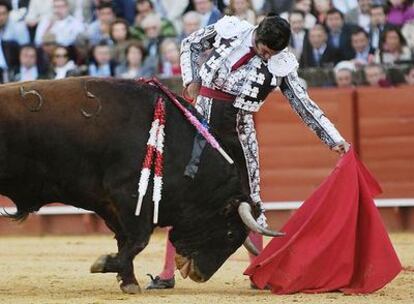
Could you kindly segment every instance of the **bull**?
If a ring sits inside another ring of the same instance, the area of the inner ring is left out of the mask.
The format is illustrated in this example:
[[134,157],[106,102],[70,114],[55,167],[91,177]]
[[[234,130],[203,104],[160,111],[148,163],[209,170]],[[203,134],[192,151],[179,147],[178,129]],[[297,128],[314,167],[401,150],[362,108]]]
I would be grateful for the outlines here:
[[[17,207],[16,213],[7,215],[16,220],[24,220],[30,213],[38,210],[47,203],[58,202],[93,211],[102,218],[115,235],[118,253],[100,256],[91,267],[92,273],[117,272],[121,290],[126,293],[139,293],[140,289],[134,273],[133,258],[145,248],[156,225],[152,223],[153,215],[151,192],[144,199],[140,216],[135,216],[139,175],[154,111],[154,105],[158,97],[168,98],[158,87],[130,80],[99,79],[87,77],[8,84],[0,87],[0,192],[10,198]],[[159,227],[172,226],[170,237],[177,251],[177,266],[183,274],[198,282],[207,281],[219,268],[245,241],[250,230],[270,235],[276,234],[258,226],[255,220],[258,210],[249,204],[249,195],[242,192],[241,179],[236,165],[230,165],[212,148],[208,146],[204,149],[197,175],[192,179],[184,176],[183,172],[191,156],[192,146],[196,131],[173,104],[167,101],[166,106],[164,183],[158,223]],[[180,103],[194,112],[192,107],[180,98]]]

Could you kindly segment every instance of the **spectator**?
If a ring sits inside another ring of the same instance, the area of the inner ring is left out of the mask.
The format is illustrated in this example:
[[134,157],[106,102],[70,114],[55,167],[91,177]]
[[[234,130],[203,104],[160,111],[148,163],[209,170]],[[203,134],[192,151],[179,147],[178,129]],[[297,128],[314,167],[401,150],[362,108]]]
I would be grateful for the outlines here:
[[11,3],[7,0],[0,0],[0,34],[3,40],[8,41],[14,41],[21,45],[26,44],[30,42],[30,38],[28,30],[26,26],[23,22],[17,22],[10,20]]
[[406,72],[404,76],[405,76],[405,80],[408,85],[414,86],[414,66],[411,66]]
[[159,47],[162,41],[166,37],[161,34],[161,17],[157,14],[151,14],[144,19],[142,23],[145,35],[144,46],[148,55],[151,57],[156,58],[156,61],[158,61],[159,55]]
[[353,88],[354,86],[353,80],[352,77],[352,73],[350,70],[346,69],[342,69],[335,72],[335,80],[337,88]]
[[334,69],[335,79],[336,86],[339,88],[350,88],[354,87],[353,78],[353,72],[351,69],[344,67],[340,67],[342,68],[336,68]]
[[194,11],[190,11],[183,15],[183,30],[181,34],[178,38],[179,41],[181,41],[188,36],[201,28],[201,22],[202,16],[196,12]]
[[414,20],[414,12],[413,1],[411,0],[389,0],[388,3],[389,8],[388,10],[387,19],[389,23],[400,27],[404,25],[404,23],[410,20]]
[[181,76],[180,57],[180,49],[175,39],[169,38],[170,39],[165,39],[162,43],[160,47],[161,55],[160,69],[159,73],[161,77],[166,78],[176,76]]
[[386,16],[385,7],[381,5],[373,5],[370,9],[371,22],[369,34],[370,40],[371,45],[375,50],[380,48],[381,47],[380,43],[382,34],[387,28],[391,26],[387,21]]
[[35,42],[38,46],[42,44],[43,38],[46,33],[51,33],[55,35],[57,43],[65,46],[69,46],[73,44],[77,36],[84,31],[85,28],[83,24],[74,17],[69,14],[69,9],[68,0],[53,0],[53,16],[42,19],[39,23],[36,30],[35,38]]
[[142,41],[146,40],[146,36],[143,24],[144,19],[151,15],[152,16],[157,16],[158,19],[160,19],[160,32],[163,37],[176,37],[177,35],[176,31],[172,22],[163,17],[155,11],[154,7],[151,1],[147,0],[138,0],[136,4],[137,15],[136,16],[134,25],[131,29],[131,34],[133,38]]
[[338,10],[334,8],[327,12],[326,20],[326,24],[328,31],[328,44],[339,51],[342,60],[347,60],[351,59],[353,54],[351,46],[351,33],[353,28],[350,24],[345,24],[343,14]]
[[303,51],[300,62],[300,66],[304,68],[311,67],[327,67],[332,66],[337,63],[340,59],[338,51],[330,46],[327,42],[327,34],[325,28],[321,25],[317,24],[310,30],[309,35],[309,46],[306,46]]
[[128,46],[125,52],[126,61],[120,65],[116,67],[115,72],[116,77],[120,78],[129,79],[133,79],[141,77],[149,77],[155,75],[155,70],[154,66],[146,66],[144,59],[145,52],[144,48],[141,43],[135,42],[131,42]]
[[9,81],[9,73],[8,71],[12,69],[18,65],[18,57],[17,57],[19,45],[14,41],[4,41],[0,36],[0,83],[5,83]]
[[23,45],[20,50],[19,55],[19,65],[16,67],[10,70],[9,81],[31,81],[39,79],[45,77],[38,67],[37,62],[37,52],[35,47],[31,45]]
[[356,67],[360,67],[374,62],[375,56],[374,57],[375,51],[371,46],[370,47],[368,34],[363,28],[359,27],[352,32],[351,39],[351,43],[354,54],[352,60]]
[[405,39],[402,34],[398,27],[390,27],[384,31],[382,38],[381,47],[380,49],[376,51],[375,58],[376,63],[388,64],[392,64],[405,61],[412,61],[412,54],[410,50],[407,46]]
[[54,79],[62,79],[76,73],[76,66],[73,60],[70,59],[68,48],[62,45],[58,45],[54,50],[52,56],[52,69],[49,73],[49,77],[47,78]]
[[88,37],[86,33],[79,35],[78,36],[75,41],[73,49],[75,59],[75,63],[78,67],[78,68],[82,70],[81,72],[86,74],[87,66],[89,64],[90,48],[90,43]]
[[55,35],[50,33],[46,33],[43,38],[43,42],[39,49],[38,64],[41,69],[41,70],[48,71],[50,68],[52,64],[52,60],[54,49],[58,46]]
[[256,24],[256,14],[253,9],[252,6],[251,0],[230,0],[229,6],[228,6],[226,10],[226,14],[230,15],[235,16],[242,20],[245,20],[252,24]]
[[111,57],[111,48],[107,41],[104,40],[99,43],[93,47],[92,52],[92,59],[88,69],[90,76],[97,77],[110,77],[115,75],[115,64]]
[[318,23],[323,24],[325,23],[325,20],[327,16],[328,11],[332,8],[332,5],[330,0],[315,0],[313,1],[314,5],[313,9],[314,11],[314,15],[316,16]]
[[308,35],[307,31],[304,27],[305,15],[301,10],[295,10],[290,13],[289,18],[289,22],[291,26],[292,35],[291,36],[291,40],[289,46],[296,57],[299,60],[302,54],[305,41],[308,39],[307,35]]
[[387,78],[384,70],[382,66],[378,64],[370,64],[366,66],[365,66],[363,70],[365,79],[368,85],[372,87],[390,87],[391,85]]
[[112,47],[113,53],[112,58],[118,63],[125,61],[125,51],[130,41],[131,36],[129,30],[129,25],[125,19],[117,19],[111,24],[110,31],[110,36],[113,43],[113,49]]
[[111,2],[103,1],[97,6],[96,11],[97,19],[92,23],[88,27],[87,31],[90,42],[92,46],[97,44],[103,40],[110,40],[110,27],[112,23],[115,19],[115,15],[112,3]]
[[202,15],[202,27],[203,27],[216,23],[222,16],[221,12],[218,9],[215,5],[214,6],[213,0],[193,0],[195,11]]
[[370,27],[370,9],[372,4],[372,0],[358,0],[358,6],[348,11],[345,16],[345,22],[348,23],[360,26],[361,27],[366,31],[368,32]]
[[[294,10],[298,10],[303,12],[305,17],[304,21],[304,25],[305,29],[310,29],[316,24],[317,20],[315,16],[311,13],[312,7],[312,0],[296,0],[294,6]],[[288,19],[288,15],[290,15],[286,12],[282,14],[281,13],[281,17]]]

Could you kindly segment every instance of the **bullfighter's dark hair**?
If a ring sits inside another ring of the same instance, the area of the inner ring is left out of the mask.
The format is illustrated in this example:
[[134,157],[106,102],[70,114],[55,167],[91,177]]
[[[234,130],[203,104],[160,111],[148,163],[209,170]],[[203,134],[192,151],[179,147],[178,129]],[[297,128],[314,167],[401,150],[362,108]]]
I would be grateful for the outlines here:
[[255,36],[256,44],[261,43],[265,45],[271,49],[275,51],[280,51],[286,48],[290,40],[291,35],[291,31],[289,23],[284,19],[277,15],[269,15],[261,21],[256,30],[256,38]]
[[0,6],[2,6],[6,7],[7,11],[11,12],[10,11],[12,10],[11,1],[7,0],[0,0]]

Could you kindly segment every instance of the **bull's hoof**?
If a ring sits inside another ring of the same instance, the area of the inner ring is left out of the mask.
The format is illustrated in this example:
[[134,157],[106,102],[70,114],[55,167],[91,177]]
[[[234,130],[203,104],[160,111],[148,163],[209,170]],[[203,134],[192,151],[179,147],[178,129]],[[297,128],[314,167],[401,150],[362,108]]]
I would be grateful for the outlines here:
[[90,268],[90,272],[93,273],[103,273],[105,268],[105,265],[108,259],[108,255],[103,255],[99,257]]
[[90,268],[90,272],[93,273],[99,273],[112,272],[112,269],[109,269],[111,265],[113,264],[113,260],[117,257],[117,254],[110,254],[108,255],[103,255],[98,258]]
[[141,290],[138,284],[132,284],[122,285],[121,283],[120,287],[123,292],[127,294],[137,294],[141,293]]

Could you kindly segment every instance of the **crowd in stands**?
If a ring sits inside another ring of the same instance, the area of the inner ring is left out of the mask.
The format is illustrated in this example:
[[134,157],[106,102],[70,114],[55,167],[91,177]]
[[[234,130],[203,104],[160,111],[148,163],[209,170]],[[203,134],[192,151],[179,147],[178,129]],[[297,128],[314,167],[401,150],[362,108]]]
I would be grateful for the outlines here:
[[290,48],[300,63],[301,69],[312,68],[327,68],[333,70],[337,87],[350,87],[355,85],[354,73],[359,70],[364,72],[366,85],[387,87],[394,85],[387,79],[386,67],[405,63],[405,82],[414,85],[414,70],[412,66],[414,50],[414,0],[221,0],[217,1],[209,0],[0,0],[0,83],[41,79],[59,79],[71,76],[89,75],[99,77],[134,78],[156,76],[162,78],[168,78],[180,75],[180,44],[183,39],[200,28],[214,23],[224,15],[232,15],[256,25],[269,13],[278,14],[290,22],[292,30]]

